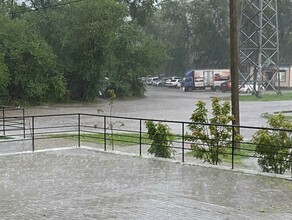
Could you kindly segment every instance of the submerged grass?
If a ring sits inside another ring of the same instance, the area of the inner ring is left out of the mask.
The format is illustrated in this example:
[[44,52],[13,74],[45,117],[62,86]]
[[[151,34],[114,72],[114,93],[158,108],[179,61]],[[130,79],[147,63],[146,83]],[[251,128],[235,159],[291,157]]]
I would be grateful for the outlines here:
[[[263,93],[260,98],[256,97],[255,95],[249,94],[239,94],[239,100],[242,101],[254,101],[256,102],[261,101],[265,102],[276,101],[283,101],[292,100],[292,92],[286,92],[281,94],[277,94],[276,92],[274,93]],[[230,100],[230,97],[225,97],[227,98],[222,98],[222,100]]]
[[1,135],[0,137],[0,141],[1,140],[13,139],[10,137]]
[[[255,151],[255,145],[247,143],[243,144],[241,144],[240,148],[234,150],[234,163],[238,165],[244,165],[244,161],[247,157],[251,157],[254,155]],[[226,148],[226,152],[225,153],[220,155],[219,157],[223,163],[232,163],[232,148]],[[187,153],[187,156],[193,156],[193,157],[198,154],[197,153],[195,150],[192,150]]]
[[[107,144],[111,144],[113,140],[115,145],[123,146],[127,146],[136,145],[140,143],[140,135],[138,134],[124,133],[115,133],[113,134],[107,133],[106,137],[107,143]],[[88,142],[100,144],[104,144],[104,138],[105,138],[103,133],[86,133],[80,135],[80,140],[83,142]],[[67,139],[76,140],[78,139],[78,135],[74,134],[55,134],[57,135],[53,135],[50,137],[57,138],[63,138]],[[152,141],[148,138],[147,134],[142,134],[141,136],[141,140],[142,144],[150,144],[151,142]]]
[[267,102],[272,101],[283,101],[292,100],[292,94],[291,92],[287,93],[277,94],[276,92],[274,93],[269,94],[264,92],[260,98],[258,98],[254,95],[240,95],[239,98],[240,101],[263,101]]
[[[113,139],[114,145],[121,146],[129,146],[138,145],[140,142],[140,135],[137,133],[114,133],[113,135],[109,133],[106,134],[107,144],[111,144]],[[244,160],[248,157],[252,157],[255,152],[255,145],[251,143],[242,143],[239,149],[235,149],[234,154],[234,163],[238,165],[244,165]],[[89,142],[99,144],[104,144],[104,133],[85,133],[80,135],[81,142]],[[226,148],[226,152],[220,156],[220,160],[221,159],[223,163],[232,163],[232,148]],[[75,141],[79,138],[77,134],[56,134],[50,136],[53,138],[61,138],[70,139]],[[141,143],[150,145],[153,140],[149,139],[147,134],[144,132],[141,136]],[[193,158],[198,152],[191,150],[185,154]],[[174,135],[174,140],[178,140],[182,138],[178,135]]]
[[267,102],[276,101],[283,101],[292,100],[292,93],[290,92],[279,94],[275,93],[263,93],[261,97],[259,98],[258,98],[254,95],[241,95],[239,98],[240,101],[263,101]]
[[[112,133],[114,134],[109,133],[108,132],[106,136],[107,144],[112,144],[110,143],[114,142],[114,145],[125,146],[130,146],[140,144],[140,134],[138,133]],[[84,133],[80,135],[80,141],[83,142],[88,142],[100,144],[104,144],[104,138],[105,138],[103,133]],[[77,134],[69,134],[63,133],[65,134],[58,134],[50,135],[50,137],[55,138],[61,138],[70,139],[75,141],[79,138]],[[147,133],[142,133],[141,136],[141,143],[150,145],[153,141],[148,137]],[[180,135],[175,135],[174,133],[174,140],[178,140],[182,138]]]

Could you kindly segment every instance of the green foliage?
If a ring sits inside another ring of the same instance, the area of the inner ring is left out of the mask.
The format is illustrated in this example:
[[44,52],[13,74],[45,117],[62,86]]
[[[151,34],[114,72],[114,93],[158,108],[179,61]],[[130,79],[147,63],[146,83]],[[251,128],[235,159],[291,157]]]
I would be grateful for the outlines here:
[[292,124],[291,122],[286,120],[284,115],[282,113],[272,116],[268,118],[268,123],[269,127],[275,129],[280,129],[278,130],[260,130],[256,132],[253,136],[253,141],[256,145],[256,154],[259,155],[258,163],[261,168],[263,172],[271,172],[279,174],[282,174],[291,167],[292,159],[292,153],[291,149],[292,143],[292,136],[291,134]]
[[116,35],[117,30],[124,22],[124,18],[126,15],[126,11],[124,6],[120,4],[116,4],[114,0],[101,0],[99,1],[82,1],[71,5],[70,8],[66,8],[64,20],[62,22],[64,29],[61,36],[62,48],[60,60],[65,69],[67,79],[70,92],[70,96],[72,99],[91,100],[96,97],[99,85],[106,71],[108,62],[112,53],[112,45]]
[[6,84],[6,92],[8,95],[8,99],[14,102],[36,104],[44,102],[59,100],[63,98],[65,94],[65,85],[63,75],[58,71],[56,58],[51,49],[38,33],[31,25],[23,20],[10,20],[8,17],[0,16],[0,53],[3,58],[2,61],[8,70],[8,74],[4,74],[9,77],[8,84],[6,79],[2,82]]
[[291,64],[292,62],[292,49],[291,51],[292,45],[292,28],[291,24],[292,20],[292,4],[291,0],[280,0],[282,1],[278,1],[278,16],[279,42],[280,42],[279,47],[281,57],[280,58],[280,63],[284,63]]
[[149,21],[149,20],[154,13],[156,9],[154,5],[160,1],[158,0],[134,0],[128,1],[130,0],[118,0],[119,2],[123,2],[127,4],[132,21],[138,24],[138,25],[145,26]]
[[[196,108],[192,114],[190,119],[192,123],[189,124],[188,127],[191,131],[191,135],[186,134],[186,140],[191,141],[191,148],[194,152],[194,156],[197,158],[202,159],[206,162],[217,165],[217,164],[222,162],[220,157],[226,153],[226,149],[231,148],[232,142],[232,127],[227,125],[235,119],[230,113],[230,102],[226,101],[221,105],[219,98],[213,98],[212,103],[212,113],[213,117],[208,120],[208,111],[204,102],[200,101],[196,104]],[[236,141],[242,140],[242,138],[239,134],[235,134]]]
[[[110,89],[115,89],[116,96],[144,96],[145,88],[140,80],[141,76],[151,75],[156,73],[170,75],[180,75],[187,69],[193,68],[228,67],[229,63],[229,9],[227,0],[216,1],[186,0],[175,1],[171,0],[94,0],[78,1],[56,0],[28,0],[19,5],[19,1],[1,0],[0,5],[1,12],[0,19],[0,92],[13,102],[27,102],[37,104],[43,102],[60,101],[68,92],[68,98],[76,100],[93,100],[102,90],[104,78],[108,77],[111,84]],[[279,15],[279,25],[280,49],[283,53],[279,59],[288,64],[291,59],[291,21],[291,11],[292,5],[290,0],[278,1]]]
[[[104,85],[104,77],[107,77],[110,84],[109,89],[114,89],[117,96],[144,96],[145,88],[140,79],[141,76],[149,75],[164,60],[165,48],[161,46],[161,43],[146,35],[136,22],[130,22],[125,19],[128,15],[127,7],[131,6],[124,4],[118,4],[113,0],[88,0],[73,3],[68,7],[60,7],[52,9],[41,10],[33,16],[27,18],[39,29],[46,41],[51,45],[58,57],[60,67],[65,74],[65,78],[68,83],[69,98],[80,100],[91,100],[95,98]],[[141,11],[146,10],[144,3],[150,5],[151,1],[143,1],[143,5],[136,5]],[[37,2],[37,7],[43,7],[43,1]]]
[[[229,25],[228,0],[214,1],[203,1],[199,0],[191,1],[183,0],[179,1],[165,0],[161,4],[161,10],[158,11],[153,18],[148,31],[155,35],[159,39],[164,39],[168,46],[168,54],[170,59],[165,63],[164,72],[177,75],[191,68],[205,68],[216,67],[225,68],[229,66]],[[210,27],[207,32],[206,27]]]
[[165,48],[160,41],[155,41],[146,35],[146,34],[142,29],[131,24],[125,24],[118,29],[116,38],[113,45],[114,47],[113,56],[111,57],[110,70],[107,76],[111,79],[112,88],[114,88],[118,96],[143,96],[145,91],[145,87],[141,80],[140,80],[142,76],[148,75],[154,71],[166,59],[165,54]]
[[173,146],[173,141],[174,137],[172,133],[171,134],[171,130],[167,125],[160,123],[155,124],[153,121],[146,121],[145,123],[148,130],[147,132],[149,139],[151,139],[152,140],[150,148],[148,149],[148,153],[153,155],[157,157],[170,158],[172,158],[172,153],[173,155],[174,151],[171,147]]
[[0,53],[0,95],[1,93],[0,99],[5,97],[3,97],[7,92],[7,87],[9,80],[9,74],[8,69],[4,61],[4,57],[3,54]]

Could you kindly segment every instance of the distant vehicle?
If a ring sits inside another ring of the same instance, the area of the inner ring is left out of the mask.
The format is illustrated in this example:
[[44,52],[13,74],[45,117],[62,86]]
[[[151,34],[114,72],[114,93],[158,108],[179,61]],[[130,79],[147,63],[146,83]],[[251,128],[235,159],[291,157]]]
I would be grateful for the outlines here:
[[172,76],[167,78],[170,80],[178,79],[182,79],[182,77],[176,76]]
[[165,83],[165,87],[166,86],[170,88],[178,88],[178,87],[183,80],[184,79],[172,79],[170,80],[168,82],[168,79]]
[[[239,92],[244,93],[249,93],[254,92],[254,91],[253,87],[254,88],[253,82],[246,82],[246,83],[239,85]],[[224,82],[221,85],[220,91],[221,90],[223,92],[231,91],[231,81],[229,80]],[[261,85],[261,91],[262,93],[265,89],[263,85]],[[256,85],[256,89],[255,90],[258,91],[258,85]]]
[[230,70],[228,69],[207,69],[205,70],[191,70],[186,73],[185,72],[184,81],[185,79],[183,90],[187,92],[192,90],[199,89],[204,89],[209,88],[214,91],[220,91],[220,89],[221,83],[230,78]]
[[[249,93],[258,91],[258,87],[257,83],[254,91],[254,83],[252,81],[248,81],[250,82],[247,82],[243,84],[242,83],[239,87],[239,92],[245,93]],[[262,93],[265,89],[263,85],[261,85],[261,91]]]
[[221,92],[224,92],[231,91],[231,81],[229,80],[227,81],[226,81],[222,83],[221,82],[220,88]]
[[164,78],[160,78],[160,79],[153,81],[153,86],[165,86],[166,80],[168,79]]
[[149,77],[151,78],[147,78],[146,84],[149,85],[153,85],[155,81],[158,81],[159,79],[159,77]]

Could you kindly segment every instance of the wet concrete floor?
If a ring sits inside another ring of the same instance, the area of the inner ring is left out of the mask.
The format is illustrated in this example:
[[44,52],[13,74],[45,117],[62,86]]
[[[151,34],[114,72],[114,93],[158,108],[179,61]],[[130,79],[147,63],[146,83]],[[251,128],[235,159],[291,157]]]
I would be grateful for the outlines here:
[[98,152],[91,149],[71,149],[4,156],[0,156],[0,219],[121,219],[156,219],[160,220],[181,219],[292,219],[292,182],[288,180],[240,173],[196,166],[188,166],[158,159],[150,159]]

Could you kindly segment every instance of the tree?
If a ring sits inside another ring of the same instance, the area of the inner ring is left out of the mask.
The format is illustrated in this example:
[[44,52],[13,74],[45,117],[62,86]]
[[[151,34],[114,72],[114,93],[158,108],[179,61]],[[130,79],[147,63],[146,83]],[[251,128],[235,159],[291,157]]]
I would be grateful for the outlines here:
[[40,31],[44,38],[53,49],[58,58],[60,67],[65,74],[68,85],[69,96],[71,99],[88,100],[93,100],[104,85],[105,76],[109,79],[110,85],[109,89],[114,89],[118,96],[144,96],[145,88],[140,79],[141,76],[148,75],[164,61],[165,53],[165,49],[161,43],[147,36],[145,32],[138,26],[136,22],[130,22],[125,19],[128,15],[126,9],[125,4],[116,4],[115,1],[95,1],[77,2],[67,5],[59,3],[60,7],[48,8],[45,10],[39,10],[33,15],[26,18],[35,25]]
[[63,31],[61,37],[61,45],[62,50],[60,51],[59,58],[63,67],[68,84],[71,98],[74,99],[87,100],[91,100],[97,96],[99,87],[106,72],[106,64],[107,60],[111,54],[111,47],[112,43],[115,38],[117,28],[123,24],[126,13],[124,6],[117,4],[112,0],[101,0],[99,1],[82,1],[71,5],[63,12],[65,15],[62,22],[63,26]]
[[0,99],[7,98],[7,88],[9,80],[9,74],[8,69],[4,61],[4,54],[0,53],[0,95],[1,93]]
[[28,1],[33,9],[38,10],[40,9],[45,10],[57,5],[61,3],[60,1],[56,0],[28,0]]
[[148,23],[150,19],[153,15],[157,8],[158,7],[156,7],[159,1],[160,0],[118,0],[118,2],[122,2],[126,4],[128,8],[131,19],[134,23],[136,23],[140,26],[144,26]]
[[204,1],[196,0],[191,2],[190,18],[192,26],[193,39],[192,44],[192,50],[197,52],[198,55],[194,61],[194,65],[200,68],[227,68],[230,62],[229,59],[229,21],[228,2],[227,0],[219,1]]
[[155,41],[146,35],[142,29],[132,24],[125,24],[118,29],[116,37],[113,44],[114,49],[112,58],[109,63],[110,69],[108,75],[112,82],[112,86],[119,96],[144,96],[145,88],[141,79],[141,77],[152,73],[166,58],[164,45],[159,41]]
[[148,26],[148,33],[155,35],[155,38],[161,40],[163,39],[168,48],[167,53],[169,59],[166,62],[162,71],[169,75],[181,75],[185,70],[189,69],[192,65],[190,62],[190,51],[191,47],[190,43],[192,36],[190,27],[190,23],[188,17],[189,15],[188,10],[189,10],[187,1],[176,1],[166,0],[161,3],[161,7],[160,11],[156,13],[151,22]]
[[169,59],[165,65],[165,72],[169,74],[180,74],[192,68],[228,68],[229,64],[229,32],[228,1],[202,1],[198,0],[192,1],[182,1],[164,0],[161,4],[161,9],[153,16],[152,21],[147,27],[150,33],[151,33],[160,39],[164,39],[168,44],[168,53]]
[[279,41],[280,59],[280,63],[288,64],[292,64],[292,50],[291,52],[292,44],[292,25],[291,27],[292,19],[292,2],[289,0],[280,0],[282,1],[278,1],[278,15]]
[[24,103],[27,102],[33,104],[49,101],[54,101],[62,99],[65,94],[65,86],[63,77],[57,68],[56,58],[51,49],[41,37],[36,30],[23,20],[17,19],[12,20],[7,16],[0,16],[0,52],[4,56],[3,60],[9,72],[9,80],[7,84],[7,92],[9,101]]

